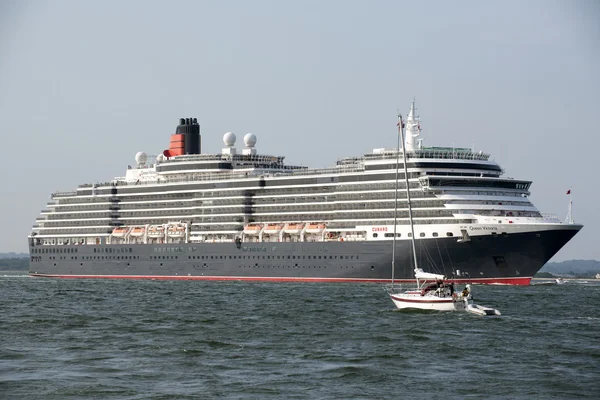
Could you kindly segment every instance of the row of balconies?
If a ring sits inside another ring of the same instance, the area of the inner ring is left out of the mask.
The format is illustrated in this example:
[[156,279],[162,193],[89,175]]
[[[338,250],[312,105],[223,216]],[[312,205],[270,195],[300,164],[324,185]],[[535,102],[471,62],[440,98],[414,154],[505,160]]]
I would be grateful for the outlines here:
[[[393,207],[393,202],[389,199],[389,201],[341,203],[336,203],[328,202],[302,205],[296,204],[280,204],[275,206],[233,207],[222,208],[184,209],[137,211],[122,211],[118,214],[108,212],[98,213],[93,213],[51,214],[45,219],[46,223],[53,223],[47,221],[73,219],[91,219],[108,218],[116,220],[127,218],[135,218],[163,216],[172,216],[176,217],[187,216],[231,214],[253,214],[257,213],[290,212],[329,211],[354,210],[369,210],[388,209]],[[443,209],[443,203],[438,200],[424,200],[413,203],[413,210],[418,210],[422,208],[436,208]],[[398,210],[407,210],[407,206],[405,201],[400,201],[398,204]]]
[[[277,214],[266,215],[264,214],[254,214],[249,217],[255,220],[262,220],[269,221],[274,220],[287,221],[316,221],[328,219],[354,219],[393,218],[394,214],[393,210],[382,211],[378,210],[362,210],[353,213],[345,212],[350,210],[331,210],[331,212],[325,212],[328,210],[318,210],[322,212],[314,213],[308,212],[313,210],[299,210],[298,209],[288,212],[279,210]],[[166,223],[171,217],[165,214],[165,218],[156,219],[156,216],[150,216],[146,219],[126,220],[128,219],[96,220],[84,220],[60,221],[54,222],[46,221],[37,225],[44,228],[70,227],[89,226],[107,226],[158,224]],[[225,216],[216,214],[212,215],[207,214],[193,218],[190,216],[181,214],[171,219],[188,219],[195,222],[215,223],[220,222],[237,222],[242,223],[244,220],[244,215],[227,215]],[[429,218],[452,217],[452,212],[446,209],[426,210],[418,210],[413,210],[413,218]],[[399,210],[397,213],[397,218],[402,219],[408,218],[408,210]]]

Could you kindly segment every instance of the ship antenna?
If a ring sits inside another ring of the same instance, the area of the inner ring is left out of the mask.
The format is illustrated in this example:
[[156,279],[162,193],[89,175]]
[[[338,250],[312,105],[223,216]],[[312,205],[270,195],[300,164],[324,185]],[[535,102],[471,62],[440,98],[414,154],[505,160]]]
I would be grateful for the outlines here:
[[398,192],[398,177],[399,163],[400,145],[401,135],[403,123],[402,116],[399,110],[397,110],[397,116],[398,120],[397,124],[398,130],[397,134],[396,161],[395,183],[394,206],[394,213],[393,236],[392,257],[392,261],[391,265],[392,269],[391,274],[391,286],[392,292],[394,287],[395,257],[396,250],[397,216]]
[[[417,258],[415,242],[414,225],[412,213],[412,207],[408,174],[407,165],[407,161],[406,154],[408,146],[405,145],[402,153],[403,157],[404,169],[404,176],[405,180],[408,211],[409,220],[411,232],[411,242],[415,273],[418,268],[418,262]],[[400,134],[402,138],[403,144],[405,139],[404,129],[404,122],[400,126]],[[416,277],[417,281],[417,286],[420,285],[418,276]],[[414,116],[414,102],[411,111],[413,111]]]
[[569,191],[568,189],[567,193],[569,196],[569,203],[567,216],[565,220],[565,223],[569,224],[573,224],[574,222],[572,214],[572,188],[570,185]]

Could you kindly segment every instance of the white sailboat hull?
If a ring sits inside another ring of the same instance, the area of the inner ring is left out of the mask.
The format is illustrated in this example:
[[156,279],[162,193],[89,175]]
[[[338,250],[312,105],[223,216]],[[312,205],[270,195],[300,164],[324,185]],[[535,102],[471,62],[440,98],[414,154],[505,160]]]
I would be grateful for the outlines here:
[[390,297],[398,309],[416,309],[425,310],[448,311],[455,311],[455,300],[451,297],[441,297],[430,294],[426,294],[422,295],[420,291],[406,291],[408,292],[390,294]]

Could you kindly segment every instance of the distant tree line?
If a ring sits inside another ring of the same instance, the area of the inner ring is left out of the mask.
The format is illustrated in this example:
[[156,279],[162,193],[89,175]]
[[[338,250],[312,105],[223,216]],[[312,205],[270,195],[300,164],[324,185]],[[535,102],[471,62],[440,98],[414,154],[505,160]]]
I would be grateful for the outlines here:
[[549,262],[542,268],[540,272],[550,273],[555,275],[570,276],[582,278],[591,278],[600,272],[600,261],[592,260],[567,260],[569,261],[557,262]]
[[21,257],[17,258],[8,258],[0,259],[0,270],[8,271],[13,270],[27,270],[29,266],[29,258],[24,258]]
[[547,272],[539,272],[534,275],[534,278],[540,278],[553,279],[557,277],[551,273]]
[[0,253],[0,259],[13,258],[28,258],[30,254],[26,253],[21,253],[9,252],[7,253]]

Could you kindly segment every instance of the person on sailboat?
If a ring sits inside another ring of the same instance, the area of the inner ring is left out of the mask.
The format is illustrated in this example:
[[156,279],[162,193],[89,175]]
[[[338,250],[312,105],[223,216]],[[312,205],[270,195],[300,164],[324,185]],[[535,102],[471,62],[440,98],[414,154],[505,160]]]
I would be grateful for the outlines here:
[[431,284],[423,288],[421,292],[421,296],[423,296],[428,292],[435,289],[438,290],[443,286],[443,281],[441,280],[439,280],[435,283]]
[[470,286],[468,283],[462,292],[462,297],[467,299],[470,293]]

